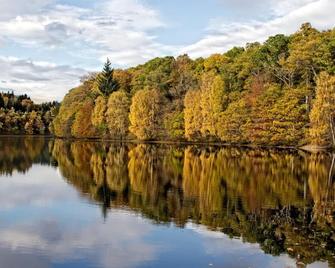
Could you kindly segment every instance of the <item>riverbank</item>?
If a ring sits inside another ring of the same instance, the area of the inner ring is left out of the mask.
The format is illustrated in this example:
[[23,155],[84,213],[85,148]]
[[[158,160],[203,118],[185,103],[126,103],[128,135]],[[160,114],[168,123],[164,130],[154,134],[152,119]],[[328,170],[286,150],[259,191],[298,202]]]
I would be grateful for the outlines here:
[[127,139],[97,138],[93,137],[89,138],[62,137],[58,137],[53,135],[23,135],[25,134],[12,135],[0,134],[0,138],[3,137],[41,137],[51,139],[58,139],[72,141],[88,141],[97,142],[120,143],[145,144],[162,144],[184,146],[203,146],[226,147],[246,148],[257,149],[267,149],[290,150],[300,150],[314,153],[321,152],[331,152],[335,150],[331,147],[310,145],[298,146],[284,146],[266,145],[244,144],[238,144],[228,143],[216,141],[189,141],[181,140],[177,141],[171,140],[149,140]]

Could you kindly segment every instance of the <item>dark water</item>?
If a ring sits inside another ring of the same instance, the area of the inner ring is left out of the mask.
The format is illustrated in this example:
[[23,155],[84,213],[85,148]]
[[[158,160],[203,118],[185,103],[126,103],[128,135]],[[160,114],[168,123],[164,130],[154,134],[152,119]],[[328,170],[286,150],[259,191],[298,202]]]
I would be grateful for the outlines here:
[[335,167],[332,167],[333,155],[329,153],[313,154],[297,151],[285,151],[187,146],[119,144],[84,142],[70,142],[37,138],[0,138],[0,267],[172,267],[306,267],[335,267],[335,182]]

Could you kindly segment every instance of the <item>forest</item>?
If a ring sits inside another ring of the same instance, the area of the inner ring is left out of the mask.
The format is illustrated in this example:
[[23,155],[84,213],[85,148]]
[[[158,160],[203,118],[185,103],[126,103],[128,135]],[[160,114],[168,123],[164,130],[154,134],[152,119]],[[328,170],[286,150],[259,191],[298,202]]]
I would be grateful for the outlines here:
[[20,95],[16,96],[13,92],[0,92],[0,134],[50,134],[50,127],[52,122],[58,111],[60,103],[56,102],[49,102],[40,104],[36,104],[26,95]]
[[[58,113],[49,129],[58,137],[152,140],[220,142],[230,144],[245,144],[279,146],[297,146],[312,145],[326,147],[335,147],[335,29],[319,31],[306,22],[296,33],[288,36],[281,34],[269,37],[264,43],[249,43],[244,47],[235,47],[222,54],[215,54],[205,58],[192,59],[187,55],[156,58],[138,66],[126,69],[113,69],[108,59],[102,72],[90,74],[83,78],[80,86],[69,91],[62,102]],[[26,129],[24,123],[20,129]],[[13,109],[6,112],[12,113]]]

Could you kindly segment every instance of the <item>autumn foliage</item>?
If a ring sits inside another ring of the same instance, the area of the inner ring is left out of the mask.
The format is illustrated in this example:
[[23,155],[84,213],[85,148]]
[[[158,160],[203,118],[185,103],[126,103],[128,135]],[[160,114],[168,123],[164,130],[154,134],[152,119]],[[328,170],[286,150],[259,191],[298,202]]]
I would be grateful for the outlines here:
[[[327,146],[335,146],[334,88],[335,74],[335,30],[319,31],[306,22],[294,35],[287,36],[280,34],[270,37],[263,43],[250,43],[243,47],[235,47],[222,54],[215,54],[207,58],[192,59],[187,56],[156,58],[136,67],[123,70],[112,70],[108,60],[102,72],[88,77],[81,86],[70,91],[64,99],[59,114],[54,122],[54,132],[56,136],[91,137],[98,137],[120,139],[214,141],[243,144],[297,146],[308,144]],[[87,122],[86,127],[80,128],[80,122]]]

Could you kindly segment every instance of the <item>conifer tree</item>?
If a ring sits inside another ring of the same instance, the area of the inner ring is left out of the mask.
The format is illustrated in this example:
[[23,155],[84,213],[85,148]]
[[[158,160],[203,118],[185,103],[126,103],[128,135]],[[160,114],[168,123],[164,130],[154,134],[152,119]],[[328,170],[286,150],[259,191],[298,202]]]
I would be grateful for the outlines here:
[[0,93],[0,108],[4,108],[5,104],[2,96]]
[[111,68],[111,63],[109,59],[107,57],[107,60],[105,64],[102,72],[97,78],[98,86],[100,91],[103,95],[108,96],[112,93],[117,90],[119,86],[117,82],[114,78],[114,69]]

